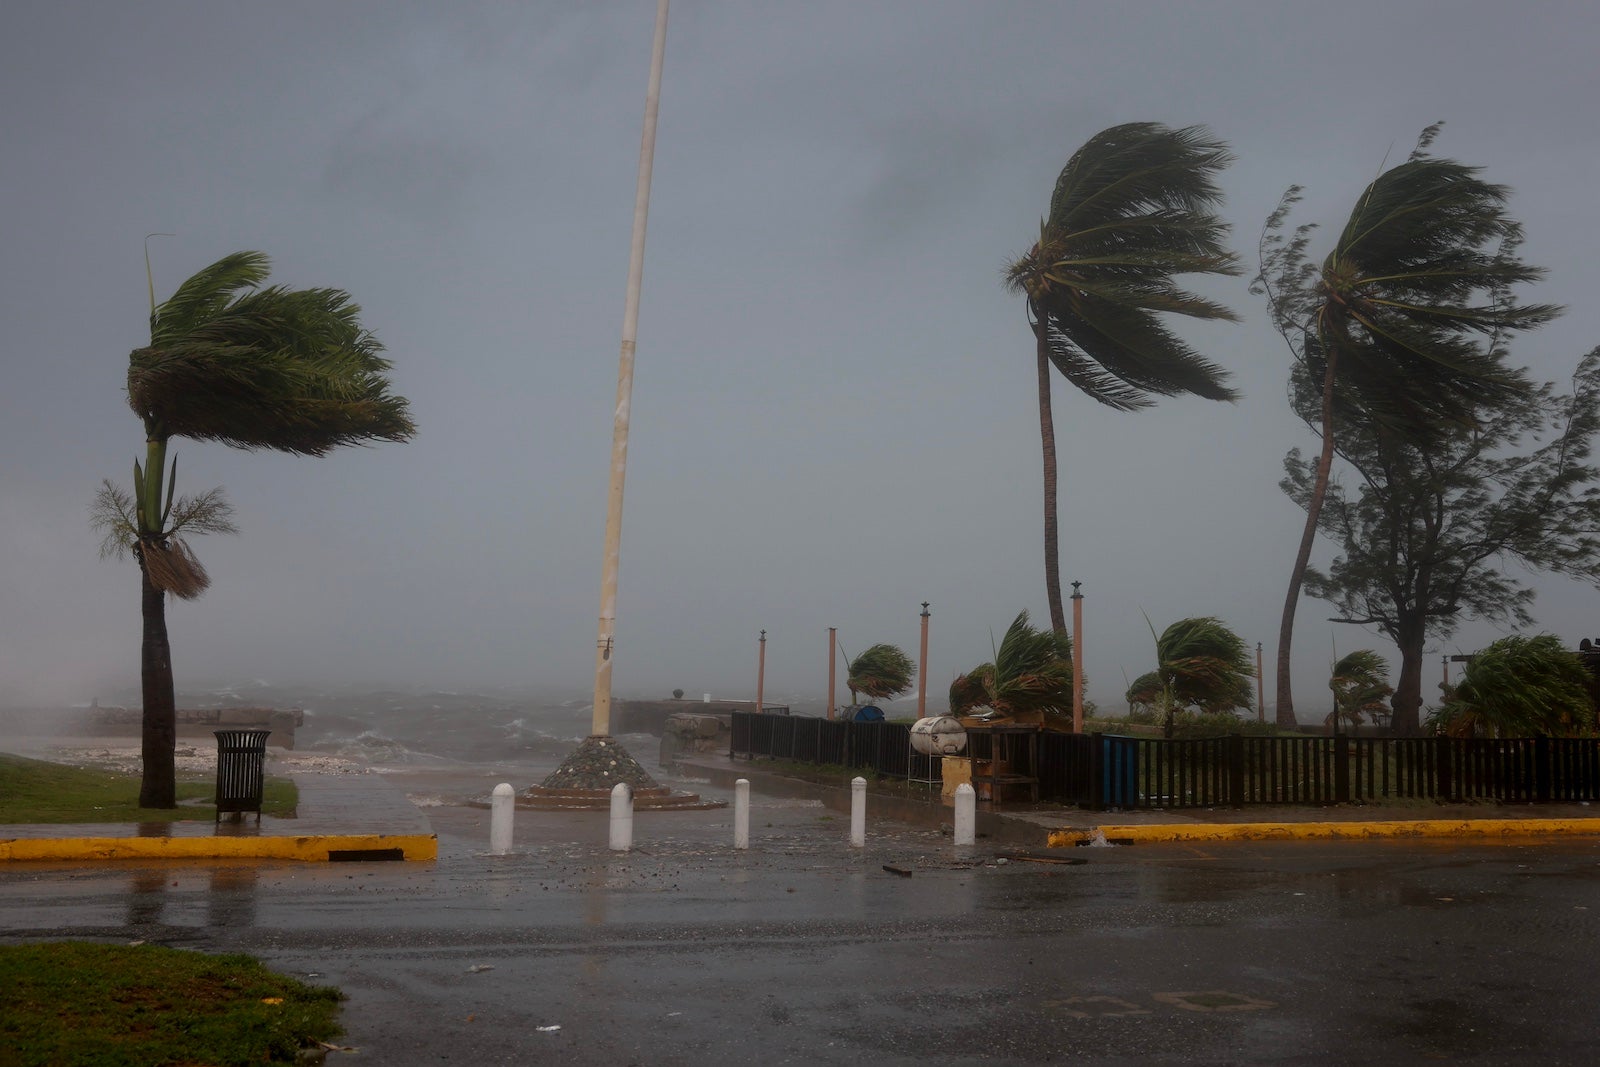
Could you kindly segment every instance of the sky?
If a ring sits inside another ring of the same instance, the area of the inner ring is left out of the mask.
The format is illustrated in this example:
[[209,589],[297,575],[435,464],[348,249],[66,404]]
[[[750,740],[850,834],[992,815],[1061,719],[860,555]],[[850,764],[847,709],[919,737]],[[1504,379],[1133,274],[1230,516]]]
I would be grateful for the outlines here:
[[[1402,160],[1424,125],[1447,121],[1435,150],[1512,187],[1527,260],[1550,271],[1530,295],[1571,309],[1513,351],[1541,379],[1562,380],[1600,339],[1596,120],[1598,10],[1590,3],[1406,2],[963,3],[920,0],[748,4],[677,0],[668,32],[639,327],[617,605],[616,694],[754,697],[759,631],[767,631],[766,700],[824,701],[830,625],[848,654],[887,641],[917,655],[921,602],[929,602],[928,700],[938,708],[953,676],[983,661],[1019,609],[1045,624],[1035,353],[1022,302],[1000,284],[1004,266],[1031,246],[1058,171],[1082,141],[1117,122],[1205,123],[1239,158],[1222,177],[1234,246],[1252,267],[1261,224],[1290,183],[1307,188],[1297,218],[1333,229],[1384,162]],[[9,0],[0,48],[0,283],[0,703],[79,702],[138,687],[140,615],[136,564],[99,558],[87,508],[102,478],[128,483],[143,434],[125,399],[126,354],[148,341],[145,234],[158,300],[193,272],[238,248],[268,252],[278,283],[348,289],[381,340],[420,429],[413,441],[307,459],[177,441],[180,493],[225,485],[241,534],[196,541],[213,589],[167,611],[179,688],[243,680],[406,687],[527,686],[584,693],[592,677],[617,360],[654,8],[650,0],[532,3],[279,0],[271,4]],[[1273,663],[1280,610],[1304,516],[1277,489],[1284,452],[1317,444],[1285,402],[1289,357],[1245,275],[1196,286],[1237,309],[1243,322],[1179,326],[1185,338],[1232,373],[1238,404],[1176,398],[1134,415],[1109,411],[1056,382],[1063,580],[1082,582],[1088,697],[1114,711],[1128,680],[1154,666],[1150,629],[1190,615],[1221,617]],[[1302,601],[1293,660],[1298,704],[1321,700],[1335,652],[1393,646]],[[1593,586],[1534,575],[1537,628],[1572,641],[1600,634]],[[1501,633],[1471,622],[1429,655],[1473,650]]]

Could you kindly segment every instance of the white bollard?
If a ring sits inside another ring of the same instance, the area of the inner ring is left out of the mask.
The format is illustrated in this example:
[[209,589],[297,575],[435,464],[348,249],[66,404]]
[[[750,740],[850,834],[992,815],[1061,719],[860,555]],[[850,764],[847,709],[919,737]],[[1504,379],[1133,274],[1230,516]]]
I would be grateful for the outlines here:
[[610,833],[609,848],[615,851],[630,851],[632,842],[633,830],[633,790],[627,783],[619,783],[612,789],[610,812]]
[[734,820],[734,848],[739,849],[748,849],[749,844],[750,801],[750,782],[742,778],[735,781]]
[[957,848],[975,845],[975,810],[976,796],[975,791],[969,783],[961,783],[956,788],[954,798],[954,843]]
[[852,797],[850,843],[851,847],[865,847],[865,814],[867,782],[864,778],[858,776],[852,780]]
[[490,852],[494,855],[505,855],[511,851],[513,838],[513,823],[515,803],[514,789],[510,783],[499,783],[492,792],[491,807]]

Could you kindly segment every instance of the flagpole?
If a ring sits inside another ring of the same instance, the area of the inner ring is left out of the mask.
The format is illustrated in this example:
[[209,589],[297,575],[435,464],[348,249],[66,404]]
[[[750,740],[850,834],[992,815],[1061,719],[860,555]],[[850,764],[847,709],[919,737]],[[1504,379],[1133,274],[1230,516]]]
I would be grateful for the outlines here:
[[666,33],[668,0],[658,0],[651,66],[636,191],[628,281],[620,352],[608,497],[594,683],[592,736],[609,736],[615,642],[616,602],[621,525],[635,348],[649,198]]

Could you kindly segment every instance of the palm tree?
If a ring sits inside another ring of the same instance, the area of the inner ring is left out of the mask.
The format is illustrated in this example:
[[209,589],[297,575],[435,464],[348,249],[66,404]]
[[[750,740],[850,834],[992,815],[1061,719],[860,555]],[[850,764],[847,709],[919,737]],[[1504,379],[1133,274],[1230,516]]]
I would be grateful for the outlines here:
[[1029,623],[1028,612],[1019,612],[994,652],[994,659],[958,677],[950,686],[950,714],[959,715],[984,707],[1008,717],[1037,713],[1057,729],[1072,730],[1073,673],[1071,641],[1066,631],[1034,629]]
[[1566,649],[1558,638],[1548,634],[1528,638],[1512,635],[1492,643],[1471,659],[1460,681],[1430,722],[1440,731],[1456,736],[1491,734],[1503,737],[1514,736],[1594,734],[1596,726],[1596,709],[1589,696],[1589,676],[1578,653]]
[[141,664],[143,706],[141,807],[174,807],[175,698],[165,612],[165,595],[195,598],[210,584],[183,535],[232,531],[231,510],[218,489],[174,500],[175,461],[167,467],[168,442],[175,437],[219,441],[235,448],[320,456],[341,445],[406,440],[414,433],[406,399],[391,395],[380,343],[359,323],[359,309],[343,290],[262,287],[270,268],[264,253],[232,253],[187,279],[163,305],[152,304],[150,345],[131,352],[127,382],[130,405],[144,423],[146,459],[135,462],[132,493],[106,481],[97,496],[91,520],[105,535],[101,554],[133,554],[141,570],[143,629]]
[[1156,645],[1157,668],[1153,675],[1140,676],[1129,688],[1126,698],[1130,703],[1150,703],[1152,695],[1163,714],[1163,731],[1170,737],[1178,709],[1197,708],[1204,713],[1218,713],[1252,705],[1254,666],[1246,642],[1219,620],[1210,616],[1178,620],[1157,635],[1147,618]]
[[851,692],[851,702],[856,705],[858,692],[873,700],[890,699],[908,690],[915,670],[915,663],[899,647],[881,643],[869,647],[848,664],[846,683]]
[[1290,663],[1294,617],[1328,483],[1338,420],[1362,419],[1399,438],[1424,440],[1444,426],[1473,426],[1480,411],[1528,392],[1532,385],[1522,373],[1505,365],[1502,343],[1510,332],[1537,327],[1560,312],[1551,305],[1515,305],[1509,289],[1543,274],[1517,257],[1521,227],[1505,213],[1509,189],[1482,181],[1477,169],[1425,154],[1440,126],[1425,130],[1409,160],[1380,174],[1364,191],[1320,269],[1305,258],[1314,226],[1302,225],[1287,239],[1280,231],[1301,190],[1292,186],[1266,224],[1260,246],[1261,270],[1254,289],[1267,295],[1274,323],[1312,380],[1320,381],[1319,432],[1323,440],[1304,528],[1283,610],[1277,660],[1277,722],[1294,726]]
[[1058,177],[1038,242],[1006,271],[1006,286],[1024,295],[1034,337],[1043,463],[1046,584],[1053,629],[1066,632],[1057,543],[1057,467],[1051,403],[1050,365],[1089,397],[1115,409],[1129,411],[1151,406],[1156,396],[1192,394],[1216,400],[1236,400],[1222,369],[1204,359],[1162,324],[1161,313],[1172,313],[1203,319],[1237,319],[1232,310],[1176,287],[1175,274],[1238,274],[1235,256],[1221,245],[1229,226],[1212,211],[1223,199],[1213,177],[1233,160],[1225,145],[1198,125],[1175,130],[1152,122],[1114,126],[1094,136],[1073,155]]
[[1395,689],[1387,683],[1388,664],[1381,655],[1369,648],[1348,653],[1334,664],[1329,684],[1333,693],[1335,709],[1326,719],[1331,724],[1335,713],[1351,726],[1360,726],[1364,716],[1376,724],[1393,712],[1387,702]]

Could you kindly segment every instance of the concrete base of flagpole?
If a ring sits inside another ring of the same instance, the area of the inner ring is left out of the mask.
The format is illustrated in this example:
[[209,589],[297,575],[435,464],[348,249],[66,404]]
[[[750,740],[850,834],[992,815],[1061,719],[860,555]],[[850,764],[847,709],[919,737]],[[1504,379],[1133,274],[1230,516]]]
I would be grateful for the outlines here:
[[663,810],[699,810],[726,807],[726,801],[705,801],[697,794],[669,789],[656,782],[616,739],[603,735],[590,735],[541,784],[530,787],[517,797],[517,808],[546,810],[609,810],[613,788],[619,784],[628,784],[633,792],[633,806],[636,811]]

